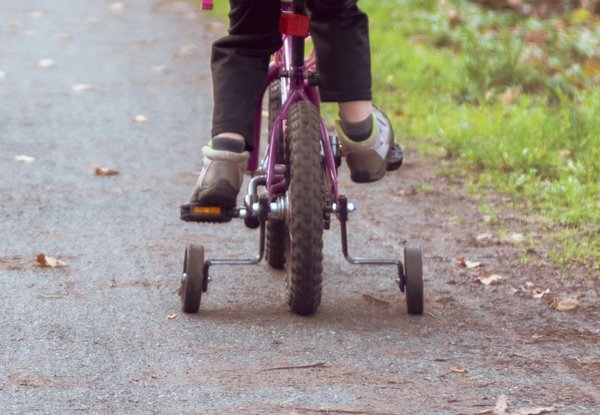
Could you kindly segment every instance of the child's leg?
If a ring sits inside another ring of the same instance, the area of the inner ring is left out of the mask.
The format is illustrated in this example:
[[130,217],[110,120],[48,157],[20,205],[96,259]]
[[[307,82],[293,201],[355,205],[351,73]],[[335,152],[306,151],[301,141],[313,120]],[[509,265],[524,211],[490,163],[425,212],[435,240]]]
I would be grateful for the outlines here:
[[230,0],[229,27],[229,34],[215,42],[212,47],[211,66],[212,70],[214,103],[212,135],[216,136],[225,133],[235,133],[235,137],[245,139],[247,149],[251,149],[254,114],[257,102],[260,98],[266,77],[270,55],[281,46],[281,36],[278,30],[280,4],[279,0]]
[[311,30],[319,63],[320,81],[319,88],[322,101],[339,102],[339,120],[336,126],[341,137],[342,151],[351,170],[351,179],[360,182],[368,182],[380,179],[385,174],[389,149],[394,140],[391,126],[386,116],[379,110],[373,109],[371,101],[371,69],[368,18],[357,6],[357,0],[309,0],[308,4],[312,11]]
[[199,204],[229,208],[234,207],[242,182],[249,154],[248,150],[252,149],[252,134],[255,108],[260,99],[268,68],[269,57],[281,45],[281,36],[278,30],[278,22],[280,6],[279,0],[230,0],[230,19],[229,34],[213,44],[211,62],[214,98],[212,138],[209,144],[202,149],[203,156],[202,169],[195,186],[191,201]]

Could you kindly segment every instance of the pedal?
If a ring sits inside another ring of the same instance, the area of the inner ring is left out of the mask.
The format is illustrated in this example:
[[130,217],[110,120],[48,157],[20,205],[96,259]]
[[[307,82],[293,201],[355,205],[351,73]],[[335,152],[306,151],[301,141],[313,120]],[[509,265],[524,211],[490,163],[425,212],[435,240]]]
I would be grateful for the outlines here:
[[404,155],[404,151],[400,145],[396,143],[392,143],[386,157],[386,170],[391,171],[400,168],[403,162]]
[[196,204],[186,204],[181,206],[180,214],[180,218],[185,221],[192,222],[224,223],[229,221],[234,217],[239,217],[239,211],[237,208],[229,209],[225,209],[215,206],[204,206]]

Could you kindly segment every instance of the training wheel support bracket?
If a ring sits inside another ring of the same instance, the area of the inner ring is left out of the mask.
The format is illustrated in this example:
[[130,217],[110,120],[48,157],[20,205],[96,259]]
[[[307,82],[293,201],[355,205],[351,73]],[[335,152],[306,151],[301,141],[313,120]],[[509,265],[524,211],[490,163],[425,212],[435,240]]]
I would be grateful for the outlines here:
[[340,195],[338,199],[338,203],[333,205],[333,210],[337,215],[340,222],[341,238],[342,251],[345,258],[349,263],[356,265],[393,265],[397,267],[397,281],[401,292],[405,292],[405,284],[404,265],[402,261],[398,259],[382,259],[360,258],[355,258],[349,255],[348,250],[347,224],[349,213],[354,211],[355,209],[354,205],[348,202],[346,196]]

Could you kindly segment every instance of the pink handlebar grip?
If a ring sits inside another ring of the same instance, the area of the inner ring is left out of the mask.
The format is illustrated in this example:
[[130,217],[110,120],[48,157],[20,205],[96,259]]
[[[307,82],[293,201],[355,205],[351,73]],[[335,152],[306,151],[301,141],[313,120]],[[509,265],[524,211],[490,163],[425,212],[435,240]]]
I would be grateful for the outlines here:
[[213,0],[202,0],[201,3],[201,9],[204,10],[212,10],[213,8]]

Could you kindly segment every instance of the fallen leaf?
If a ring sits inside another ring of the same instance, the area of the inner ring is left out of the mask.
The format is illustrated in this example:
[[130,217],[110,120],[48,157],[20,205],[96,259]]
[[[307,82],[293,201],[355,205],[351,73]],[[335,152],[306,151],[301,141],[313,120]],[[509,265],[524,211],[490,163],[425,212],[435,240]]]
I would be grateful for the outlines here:
[[460,257],[456,259],[457,264],[468,269],[478,268],[481,267],[482,263],[480,262],[476,262],[470,261],[464,258],[464,257]]
[[487,233],[483,233],[476,236],[476,240],[478,241],[482,241],[489,240],[493,238],[493,234],[489,232],[485,232]]
[[87,84],[75,84],[71,86],[71,88],[72,92],[77,93],[81,93],[90,91],[94,90],[94,89],[93,85]]
[[533,31],[526,36],[525,39],[526,42],[535,44],[540,45],[544,44],[548,42],[548,35],[546,31],[542,30],[535,30],[537,31]]
[[45,59],[41,59],[38,63],[38,67],[46,69],[51,68],[55,66],[55,61],[49,58],[43,58]]
[[39,253],[36,257],[36,261],[40,266],[45,267],[49,267],[53,268],[60,267],[66,267],[68,264],[56,258],[47,256],[43,253]]
[[362,297],[368,304],[383,307],[389,307],[390,305],[389,301],[383,300],[381,299],[368,294],[363,294]]
[[497,402],[494,408],[493,413],[495,415],[509,415],[507,411],[508,407],[508,400],[506,395],[502,394],[498,398]]
[[555,407],[550,406],[552,407],[546,407],[528,408],[524,408],[516,410],[516,412],[513,412],[509,415],[540,415],[556,411]]
[[468,369],[454,366],[450,366],[448,369],[452,372],[457,373],[467,373],[468,371]]
[[176,56],[180,57],[185,56],[189,56],[197,53],[199,49],[197,45],[193,44],[188,44],[190,45],[185,45],[180,47],[176,55]]
[[502,276],[495,274],[491,274],[485,273],[480,276],[477,279],[480,283],[487,286],[500,284],[502,282],[503,278]]
[[572,310],[576,308],[580,305],[580,300],[576,297],[570,297],[568,298],[558,299],[554,301],[550,306],[558,311],[568,311]]
[[600,78],[600,58],[595,58],[595,57],[587,60],[584,65],[583,70],[586,76],[590,78]]
[[532,294],[532,298],[537,299],[542,299],[545,295],[550,293],[550,289],[548,289],[542,290],[538,288],[534,288],[531,293]]
[[105,176],[118,175],[119,171],[104,167],[94,164],[93,166],[94,170],[94,174],[98,176]]
[[170,70],[165,66],[159,65],[155,65],[152,67],[152,71],[155,73],[160,74],[164,74],[168,72]]
[[25,163],[30,163],[36,160],[35,159],[35,158],[31,156],[25,155],[16,155],[14,160]]
[[459,11],[455,9],[450,9],[447,13],[448,22],[450,27],[453,28],[462,23],[463,21],[463,17]]
[[127,6],[125,3],[121,2],[113,2],[115,3],[111,3],[108,7],[109,10],[114,13],[120,13],[126,10]]
[[178,316],[175,314],[171,314],[167,316],[167,319],[172,320],[176,318]]
[[524,234],[515,232],[516,233],[512,233],[508,238],[510,241],[517,242],[521,242],[525,239]]
[[109,285],[110,288],[116,288],[117,286],[117,282],[114,278],[112,279],[111,280],[111,281]]
[[144,123],[148,122],[148,117],[147,117],[144,115],[139,114],[134,117],[133,120],[136,123]]

